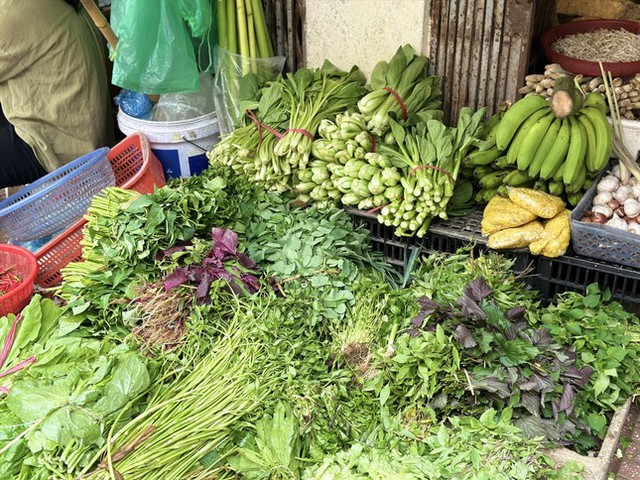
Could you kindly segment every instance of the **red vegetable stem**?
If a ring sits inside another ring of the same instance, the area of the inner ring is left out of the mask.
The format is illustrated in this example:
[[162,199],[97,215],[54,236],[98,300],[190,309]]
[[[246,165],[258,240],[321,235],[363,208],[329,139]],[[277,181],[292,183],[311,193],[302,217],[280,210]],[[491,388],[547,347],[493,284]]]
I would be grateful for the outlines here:
[[14,340],[17,327],[22,318],[22,312],[16,316],[16,317],[9,332],[7,337],[4,342],[2,350],[0,353],[0,368],[3,366],[13,345]]
[[0,378],[4,377],[11,374],[19,371],[30,365],[35,362],[36,362],[37,358],[36,356],[32,356],[20,362],[13,367],[0,373]]

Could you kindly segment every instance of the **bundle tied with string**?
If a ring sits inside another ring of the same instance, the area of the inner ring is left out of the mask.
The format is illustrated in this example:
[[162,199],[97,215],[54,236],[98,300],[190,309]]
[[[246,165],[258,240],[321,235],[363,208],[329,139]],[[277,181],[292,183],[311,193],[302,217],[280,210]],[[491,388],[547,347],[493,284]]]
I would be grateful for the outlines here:
[[399,236],[424,236],[434,218],[447,218],[447,207],[454,194],[462,160],[471,146],[477,141],[484,127],[485,108],[475,112],[466,106],[460,111],[458,125],[454,128],[447,127],[441,121],[431,118],[420,121],[414,126],[404,127],[395,120],[390,119],[391,132],[398,145],[398,152],[386,146],[383,150],[396,164],[405,164],[406,174],[401,180],[403,194],[401,198],[382,208],[379,218],[380,223],[396,227],[395,234]]

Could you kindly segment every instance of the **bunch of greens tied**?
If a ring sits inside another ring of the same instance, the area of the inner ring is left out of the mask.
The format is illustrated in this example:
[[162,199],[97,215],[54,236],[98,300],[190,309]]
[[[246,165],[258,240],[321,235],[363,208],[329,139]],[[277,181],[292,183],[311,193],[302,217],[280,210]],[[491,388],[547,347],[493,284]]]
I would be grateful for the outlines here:
[[243,106],[247,111],[246,125],[237,129],[222,140],[208,156],[211,160],[234,168],[236,172],[248,176],[251,180],[263,183],[270,189],[281,191],[292,189],[292,172],[306,168],[310,160],[312,143],[321,121],[353,107],[365,92],[365,77],[356,66],[348,72],[341,71],[328,61],[320,68],[315,70],[304,68],[281,77],[254,91],[255,99],[246,101]]
[[323,207],[339,200],[345,205],[365,209],[378,209],[384,207],[380,220],[386,224],[397,227],[396,233],[400,235],[424,235],[434,217],[446,218],[449,210],[454,213],[470,201],[473,191],[469,183],[457,181],[461,161],[470,147],[478,141],[478,137],[484,126],[484,109],[474,112],[468,108],[463,108],[457,128],[448,128],[441,122],[442,112],[427,110],[416,113],[407,122],[401,123],[390,117],[391,132],[380,142],[367,131],[364,117],[360,113],[349,112],[336,116],[335,122],[325,120],[319,128],[320,139],[315,141],[312,149],[313,159],[309,169],[298,172],[297,192],[301,201],[314,202]]
[[363,97],[358,103],[358,108],[367,123],[367,129],[372,133],[378,136],[383,136],[390,130],[389,120],[392,115],[407,121],[410,116],[417,112],[427,110],[438,110],[441,106],[441,91],[439,85],[440,81],[438,77],[427,77],[428,58],[423,55],[416,55],[414,51],[408,44],[399,49],[389,62],[382,61],[377,64],[372,72],[370,83],[372,91]]
[[[319,129],[320,138],[314,141],[312,149],[312,160],[308,169],[297,172],[298,182],[295,188],[301,201],[315,203],[321,208],[340,201],[345,205],[357,205],[361,209],[368,209],[382,206],[402,196],[402,188],[399,184],[402,172],[402,164],[395,165],[388,156],[375,152],[378,142],[367,130],[366,122],[362,114],[354,112],[346,112],[336,116],[335,121],[324,120]],[[437,115],[442,112],[433,112]]]
[[393,135],[398,145],[398,150],[381,147],[380,152],[389,156],[395,164],[403,165],[406,173],[400,181],[403,188],[403,196],[399,199],[395,199],[381,210],[380,222],[396,227],[396,235],[416,235],[422,238],[426,233],[432,220],[437,217],[447,219],[447,207],[454,194],[462,160],[482,129],[485,112],[484,108],[476,112],[466,107],[461,110],[457,128],[448,128],[439,121],[431,119],[421,120],[406,129],[390,118]]

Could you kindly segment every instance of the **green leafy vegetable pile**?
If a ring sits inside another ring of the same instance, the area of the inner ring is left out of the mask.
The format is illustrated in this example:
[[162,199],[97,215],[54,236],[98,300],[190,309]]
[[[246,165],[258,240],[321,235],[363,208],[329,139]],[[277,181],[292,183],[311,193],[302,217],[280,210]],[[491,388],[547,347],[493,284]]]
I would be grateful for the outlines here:
[[3,379],[8,394],[0,406],[3,436],[0,442],[0,472],[3,478],[34,479],[64,478],[95,462],[95,455],[105,444],[105,438],[110,429],[126,421],[145,409],[146,396],[158,370],[156,364],[141,356],[134,350],[116,341],[93,339],[87,331],[66,333],[59,328],[60,309],[54,306],[52,301],[36,296],[23,311],[24,319],[18,330],[14,347],[21,356],[33,356],[37,359],[31,366]]
[[255,215],[249,224],[245,237],[245,246],[247,254],[258,263],[263,265],[267,274],[271,275],[281,282],[286,295],[295,295],[302,290],[311,288],[316,291],[316,311],[313,315],[328,318],[343,317],[354,300],[352,285],[361,269],[372,268],[381,271],[388,270],[381,257],[372,254],[367,235],[362,229],[356,229],[345,212],[336,208],[321,210],[314,207],[303,208],[280,196],[270,195],[256,205]]
[[[504,409],[498,417],[495,410],[489,409],[478,418],[466,417],[453,417],[449,425],[444,424],[430,429],[422,441],[425,446],[423,453],[417,450],[402,453],[396,449],[371,448],[362,444],[355,444],[349,449],[324,459],[320,464],[306,469],[302,478],[306,480],[385,480],[390,478],[411,480],[462,479],[478,480],[482,479],[501,480],[540,478],[564,480],[578,477],[579,469],[573,464],[558,470],[550,468],[538,450],[539,442],[535,439],[526,439],[521,436],[519,429],[510,423],[510,409]],[[505,445],[509,445],[509,451],[502,450]]]

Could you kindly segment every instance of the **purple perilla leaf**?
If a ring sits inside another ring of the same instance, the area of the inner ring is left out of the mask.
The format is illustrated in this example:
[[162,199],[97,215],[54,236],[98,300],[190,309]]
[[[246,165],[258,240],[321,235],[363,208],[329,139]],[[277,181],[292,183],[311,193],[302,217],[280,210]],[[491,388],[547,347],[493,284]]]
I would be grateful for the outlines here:
[[423,326],[426,315],[423,313],[421,313],[412,318],[411,323],[412,327],[416,329],[420,329]]
[[209,299],[209,289],[211,284],[213,280],[208,273],[204,273],[204,274],[200,276],[199,283],[196,291],[196,295],[197,299],[201,301],[205,301]]
[[458,304],[462,307],[461,312],[463,316],[481,319],[486,319],[487,317],[485,312],[481,308],[473,297],[468,294],[467,289],[463,295],[457,300]]
[[545,375],[541,375],[534,373],[529,380],[523,382],[518,385],[519,388],[524,391],[550,392],[554,389],[554,384],[553,379]]
[[481,379],[471,376],[471,386],[476,390],[483,390],[492,393],[494,393],[503,399],[511,396],[512,392],[507,382],[498,378],[494,373]]
[[566,384],[558,406],[558,413],[565,412],[569,415],[571,414],[574,405],[573,402],[575,396],[575,392],[573,388],[570,384]]
[[423,296],[417,300],[420,307],[420,312],[426,316],[433,314],[441,307],[438,303],[431,299],[425,296]]
[[523,318],[525,311],[526,311],[524,307],[515,307],[511,308],[505,312],[505,316],[510,320],[517,320]]
[[465,292],[469,291],[469,295],[477,301],[475,302],[479,302],[486,297],[492,293],[492,290],[485,280],[481,276],[475,280],[469,283]]
[[477,346],[477,343],[472,334],[464,325],[460,324],[455,330],[454,336],[464,347],[468,349]]
[[242,274],[241,279],[245,286],[249,291],[250,293],[254,293],[260,290],[260,286],[258,279],[255,276],[248,274]]
[[252,269],[256,268],[257,264],[250,258],[246,255],[240,252],[237,256],[238,261],[241,266],[247,269]]

